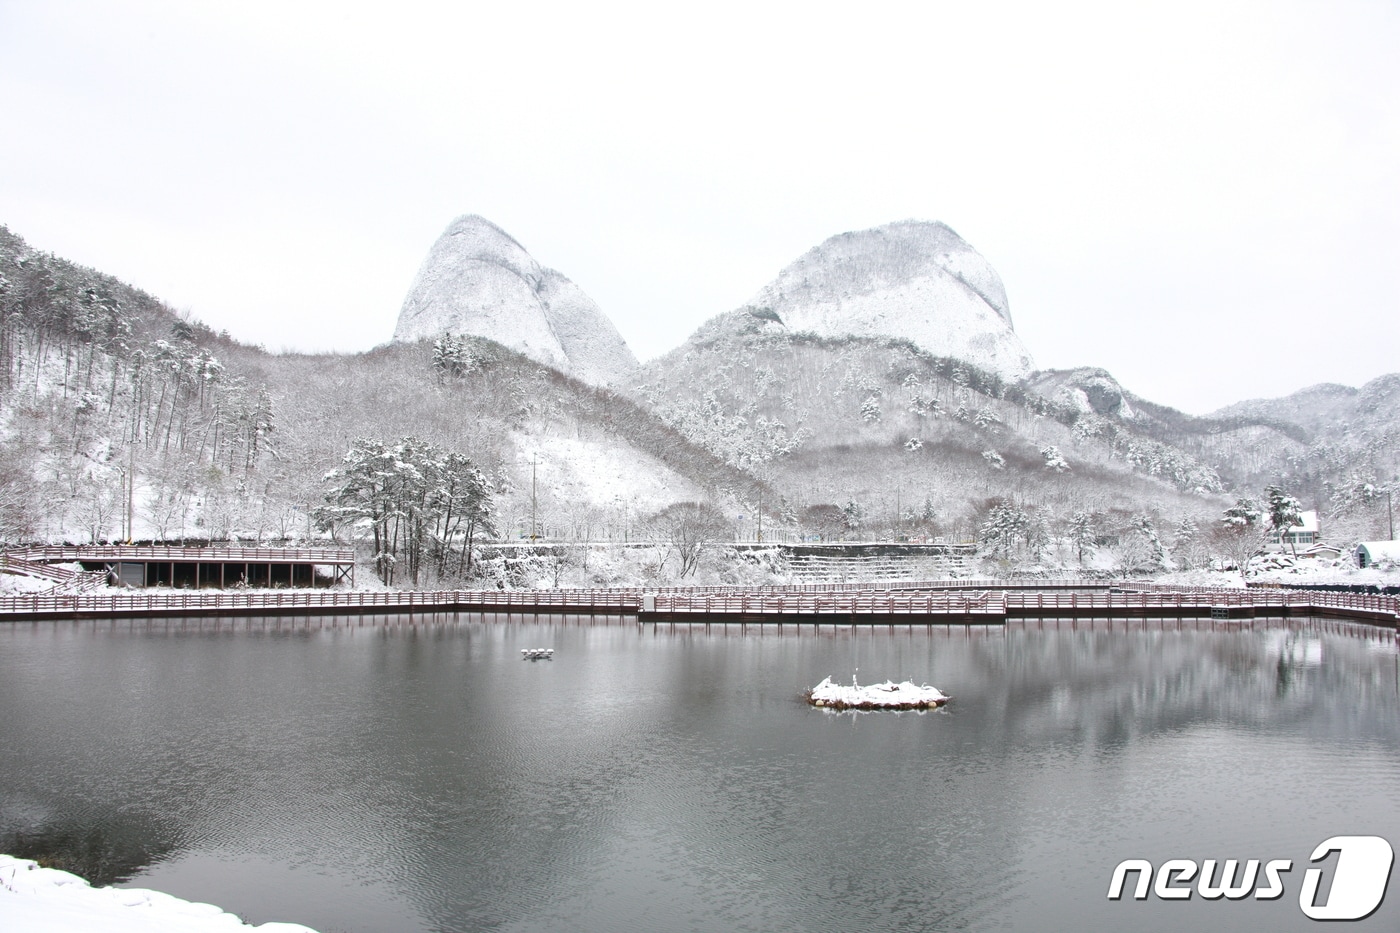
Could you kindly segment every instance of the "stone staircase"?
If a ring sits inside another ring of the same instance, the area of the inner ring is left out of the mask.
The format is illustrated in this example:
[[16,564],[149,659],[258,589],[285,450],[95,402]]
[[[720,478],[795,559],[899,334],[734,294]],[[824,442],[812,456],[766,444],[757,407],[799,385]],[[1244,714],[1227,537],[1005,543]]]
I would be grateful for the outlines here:
[[879,554],[811,554],[797,553],[788,556],[788,566],[794,582],[811,583],[837,583],[875,581],[926,580],[975,577],[976,573],[974,561],[970,554],[917,554],[901,555]]

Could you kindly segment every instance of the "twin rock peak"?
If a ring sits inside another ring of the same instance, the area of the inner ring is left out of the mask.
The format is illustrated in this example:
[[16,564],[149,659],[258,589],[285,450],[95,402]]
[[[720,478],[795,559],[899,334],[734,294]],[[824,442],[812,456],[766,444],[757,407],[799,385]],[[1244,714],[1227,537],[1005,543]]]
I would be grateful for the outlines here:
[[[765,328],[810,332],[827,339],[848,336],[905,339],[935,355],[961,359],[1014,381],[1034,371],[1033,361],[1014,331],[1002,281],[990,264],[950,228],[938,222],[903,221],[832,237],[789,264],[738,313],[758,316]],[[395,341],[410,341],[453,333],[488,338],[586,382],[620,387],[628,385],[640,366],[613,323],[579,287],[559,272],[541,266],[515,239],[481,216],[467,215],[454,220],[431,248],[403,304],[394,335]]]

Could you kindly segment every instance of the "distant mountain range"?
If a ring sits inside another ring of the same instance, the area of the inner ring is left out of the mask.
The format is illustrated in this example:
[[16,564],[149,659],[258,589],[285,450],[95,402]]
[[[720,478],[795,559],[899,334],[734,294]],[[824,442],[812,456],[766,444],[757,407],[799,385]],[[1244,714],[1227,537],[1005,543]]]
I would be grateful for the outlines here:
[[[777,328],[828,338],[865,337],[903,339],[935,355],[960,359],[1010,380],[1022,379],[1035,369],[1031,358],[1014,331],[1003,284],[992,266],[945,224],[907,221],[831,238],[790,264],[743,309]],[[488,338],[592,383],[624,385],[637,370],[636,360],[611,321],[582,291],[559,272],[541,267],[515,239],[482,217],[469,215],[455,219],[432,247],[401,309],[393,339],[401,342],[453,333]]]
[[906,221],[833,237],[788,265],[745,306],[716,315],[674,350],[641,366],[602,310],[561,273],[543,267],[512,237],[480,216],[455,219],[431,249],[399,313],[393,343],[356,355],[269,354],[219,335],[122,282],[31,249],[0,227],[0,540],[83,540],[117,535],[124,476],[136,474],[137,523],[154,535],[267,537],[306,531],[325,477],[357,435],[390,440],[410,433],[468,454],[494,477],[502,529],[510,535],[543,515],[551,537],[624,539],[644,533],[645,519],[675,501],[709,501],[751,537],[761,513],[766,535],[976,538],[996,503],[1013,503],[1030,524],[1021,546],[1037,552],[1077,520],[1111,541],[1117,528],[1209,526],[1234,499],[1278,482],[1326,515],[1336,535],[1375,536],[1374,497],[1400,470],[1399,374],[1356,387],[1316,386],[1283,399],[1242,402],[1207,417],[1192,417],[1132,394],[1105,369],[1039,370],[1015,333],[1003,284],[990,264],[943,224]]
[[[1043,422],[1035,436],[1002,436],[1003,446],[1026,453],[1067,444],[1111,472],[1121,467],[1203,494],[1250,489],[1270,481],[1291,483],[1316,503],[1355,475],[1394,474],[1395,405],[1387,403],[1397,377],[1381,377],[1361,389],[1320,385],[1280,400],[1239,403],[1207,417],[1192,417],[1133,395],[1105,369],[1038,371],[1014,329],[1003,283],[991,264],[942,223],[904,221],[832,237],[791,263],[743,307],[706,321],[683,346],[637,371],[632,354],[618,352],[613,366],[571,367],[582,378],[633,392],[684,433],[739,464],[753,460],[753,435],[762,435],[779,460],[825,447],[920,446],[934,433],[945,443],[995,448],[998,438],[929,427],[939,416],[922,411],[911,421],[891,413],[891,396],[920,410],[930,399],[945,407],[944,395],[994,410],[1021,396]],[[498,254],[509,255],[511,268],[539,268],[512,239],[480,218],[462,218],[436,244],[423,269],[451,266],[476,283],[441,299],[417,284],[405,304],[396,339],[425,336],[460,327],[553,365],[558,352],[540,351],[527,326],[500,327],[498,321],[538,321],[537,301],[527,288],[511,292],[519,302],[506,313],[494,272],[472,271]],[[888,384],[888,370],[904,367],[906,380],[924,379],[912,359],[954,364],[943,387],[937,374],[923,392]],[[599,310],[589,320],[592,347],[616,347],[622,340]],[[460,309],[478,292],[489,295],[467,314]],[[749,353],[756,378],[735,368]],[[855,371],[843,358],[874,356]],[[727,433],[713,422],[744,425]],[[1044,425],[1046,415],[1071,434]],[[824,377],[840,372],[836,386]],[[804,368],[825,374],[810,379]]]

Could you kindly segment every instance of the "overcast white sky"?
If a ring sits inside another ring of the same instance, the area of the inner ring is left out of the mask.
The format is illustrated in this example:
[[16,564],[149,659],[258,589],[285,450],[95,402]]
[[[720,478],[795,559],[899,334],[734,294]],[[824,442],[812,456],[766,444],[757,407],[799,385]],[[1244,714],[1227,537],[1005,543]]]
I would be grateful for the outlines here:
[[797,256],[831,235],[907,218],[944,220],[1002,274],[1018,332],[1041,368],[1101,365],[1146,398],[1196,413],[1325,381],[1356,385],[1400,367],[1400,5],[1394,2],[946,3],[498,3],[418,4],[0,1],[0,221],[37,247],[109,272],[242,339],[277,348],[363,350],[390,339],[401,303],[428,248],[455,215],[481,213],[594,297],[643,360],[676,346],[708,317],[741,305]]

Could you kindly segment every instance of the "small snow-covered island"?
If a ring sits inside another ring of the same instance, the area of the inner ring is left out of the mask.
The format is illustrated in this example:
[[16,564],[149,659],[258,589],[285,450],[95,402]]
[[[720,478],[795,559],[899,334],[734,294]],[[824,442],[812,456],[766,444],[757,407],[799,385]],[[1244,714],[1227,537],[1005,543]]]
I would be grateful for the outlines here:
[[836,709],[881,709],[910,710],[938,708],[951,698],[936,688],[926,685],[919,686],[907,680],[897,684],[888,680],[883,683],[864,686],[859,685],[853,676],[851,686],[836,685],[829,676],[805,693],[806,699],[813,706]]

